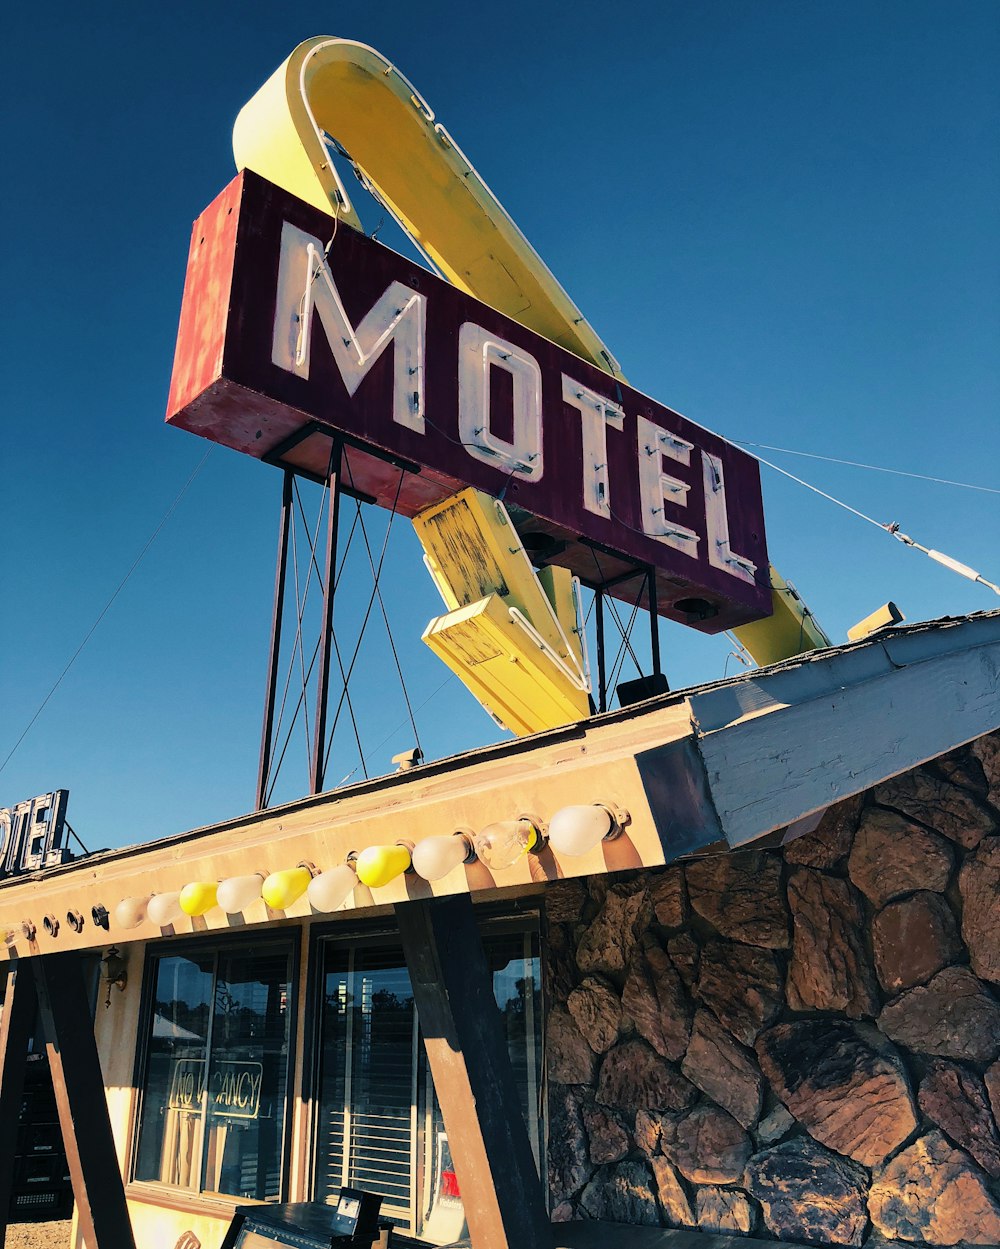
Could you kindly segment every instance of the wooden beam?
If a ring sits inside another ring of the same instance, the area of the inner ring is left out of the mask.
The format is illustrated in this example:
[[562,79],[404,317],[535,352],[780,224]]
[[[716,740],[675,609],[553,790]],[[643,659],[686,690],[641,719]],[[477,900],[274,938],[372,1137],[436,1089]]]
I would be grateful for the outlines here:
[[0,1249],[5,1246],[7,1221],[11,1197],[28,1046],[36,1017],[36,1004],[34,984],[26,962],[19,974],[15,963],[2,972],[6,979],[6,991],[0,1023]]
[[443,1117],[474,1249],[553,1249],[553,1236],[522,1113],[495,995],[470,897],[458,896],[396,904],[395,911],[430,1066]]
[[40,1018],[44,1033],[65,1152],[71,1175],[79,1228],[87,1249],[134,1249],[134,1241],[109,1116],[81,956],[68,951],[32,959]]

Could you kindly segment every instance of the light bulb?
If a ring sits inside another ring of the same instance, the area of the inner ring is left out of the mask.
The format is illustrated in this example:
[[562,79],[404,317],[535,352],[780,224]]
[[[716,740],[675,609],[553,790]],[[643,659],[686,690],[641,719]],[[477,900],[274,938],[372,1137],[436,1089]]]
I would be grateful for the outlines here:
[[404,873],[411,865],[411,852],[406,846],[398,845],[368,847],[359,853],[356,863],[358,881],[372,888],[382,887]]
[[147,908],[147,913],[150,920],[159,927],[166,927],[183,914],[180,904],[180,896],[179,892],[151,895]]
[[147,914],[147,908],[149,901],[149,896],[131,897],[121,900],[116,907],[114,913],[116,925],[126,929],[136,928],[145,921]]
[[412,860],[413,869],[419,876],[428,881],[434,881],[442,878],[469,858],[471,850],[471,844],[464,834],[457,833],[450,835],[440,835],[427,838],[417,843],[413,851]]
[[224,880],[218,885],[217,896],[218,904],[222,910],[231,915],[240,914],[254,902],[260,898],[264,877],[262,873],[252,873],[254,874],[231,877]]
[[320,873],[310,881],[307,891],[308,900],[314,909],[321,912],[332,912],[337,910],[351,893],[357,881],[356,873],[350,865],[344,863],[332,869]]
[[261,894],[267,906],[274,910],[285,910],[301,897],[305,893],[312,878],[312,873],[309,868],[300,865],[294,868],[282,870],[269,875],[262,884]]
[[514,866],[521,858],[538,845],[540,838],[539,831],[529,819],[522,819],[498,822],[490,825],[479,833],[474,842],[476,854],[491,870],[503,870]]
[[557,811],[551,818],[548,829],[549,843],[554,851],[571,856],[584,855],[598,845],[616,826],[616,822],[610,811],[603,806],[592,804],[568,806]]
[[202,916],[217,905],[217,896],[218,884],[214,881],[189,882],[179,893],[179,905],[184,913],[193,917]]

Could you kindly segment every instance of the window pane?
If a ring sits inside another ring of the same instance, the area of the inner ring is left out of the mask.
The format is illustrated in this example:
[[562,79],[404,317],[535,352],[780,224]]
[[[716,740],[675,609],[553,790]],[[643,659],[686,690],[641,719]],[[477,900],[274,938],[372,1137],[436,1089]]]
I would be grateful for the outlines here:
[[[357,1185],[384,1195],[384,1211],[405,1229],[446,1241],[461,1236],[464,1216],[441,1114],[430,1079],[402,951],[398,946],[331,942],[324,947],[322,1024],[315,1199],[333,1201],[342,1186]],[[535,1156],[539,1158],[540,1015],[537,937],[522,930],[485,934],[484,944],[524,1115]]]
[[202,1186],[207,1190],[258,1200],[277,1200],[280,1196],[281,1161],[289,1043],[289,951],[249,950],[220,953],[215,993],[207,1092],[206,1129]]
[[147,1049],[147,1067],[135,1175],[135,1179],[160,1181],[183,1188],[195,1188],[202,1096],[204,1088],[214,957],[162,957],[155,960],[152,1027]]
[[321,1104],[317,1148],[316,1194],[319,1201],[333,1197],[343,1185],[362,1187],[383,1194],[385,1209],[410,1220],[412,1199],[413,1123],[415,1112],[415,1012],[408,977],[399,947],[359,948],[329,947],[324,974],[323,1043],[321,1061]]

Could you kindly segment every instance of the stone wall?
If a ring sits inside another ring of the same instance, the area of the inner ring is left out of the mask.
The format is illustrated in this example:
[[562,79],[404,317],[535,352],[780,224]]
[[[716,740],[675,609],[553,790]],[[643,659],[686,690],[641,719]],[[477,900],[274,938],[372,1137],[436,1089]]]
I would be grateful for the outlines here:
[[554,1219],[589,1218],[849,1246],[1000,1244],[1000,733],[830,808],[816,831],[781,848],[705,856],[660,870],[561,882],[547,893],[547,1048],[550,1192]]

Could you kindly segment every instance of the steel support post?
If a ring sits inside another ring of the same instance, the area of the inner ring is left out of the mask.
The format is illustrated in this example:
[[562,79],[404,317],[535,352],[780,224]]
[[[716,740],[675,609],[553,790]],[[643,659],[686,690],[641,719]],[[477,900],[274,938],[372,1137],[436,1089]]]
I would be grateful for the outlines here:
[[27,1057],[27,1049],[36,1018],[36,999],[33,979],[25,961],[3,972],[6,979],[6,991],[0,1023],[0,1249],[6,1244],[7,1215],[10,1205],[15,1169],[15,1160]]
[[652,663],[652,676],[661,676],[661,664],[657,591],[655,570],[650,566],[647,575],[647,594],[650,625],[650,632]]
[[263,724],[262,729],[256,797],[256,810],[263,809],[267,803],[267,786],[272,754],[274,720],[278,675],[290,528],[293,523],[293,497],[294,473],[286,468],[284,473],[277,556],[272,621]]
[[110,1121],[81,955],[68,952],[34,957],[30,960],[65,1152],[70,1171],[79,1227],[86,1249],[136,1249]]
[[327,534],[327,557],[322,616],[314,742],[311,783],[313,794],[322,792],[324,780],[330,664],[333,640],[333,619],[336,582],[336,572],[343,447],[341,440],[335,437],[332,444],[326,486],[328,493]]
[[605,651],[604,590],[599,589],[595,591],[595,613],[596,635],[598,678],[598,712],[605,712],[607,708],[606,668]]
[[394,908],[436,1093],[440,1104],[474,1249],[553,1249],[553,1236],[520,1105],[503,1027],[470,897],[463,895],[397,904]]

